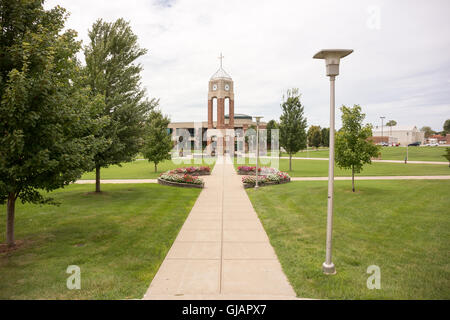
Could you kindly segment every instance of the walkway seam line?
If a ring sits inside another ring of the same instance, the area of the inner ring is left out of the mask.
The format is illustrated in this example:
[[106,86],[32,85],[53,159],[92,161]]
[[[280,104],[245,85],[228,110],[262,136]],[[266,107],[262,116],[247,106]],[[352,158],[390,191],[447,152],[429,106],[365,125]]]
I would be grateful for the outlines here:
[[222,292],[222,288],[223,268],[223,233],[224,229],[223,231],[224,205],[224,173],[225,167],[223,164],[222,169],[222,183],[221,212],[221,241],[220,268],[219,287],[219,294],[223,293]]

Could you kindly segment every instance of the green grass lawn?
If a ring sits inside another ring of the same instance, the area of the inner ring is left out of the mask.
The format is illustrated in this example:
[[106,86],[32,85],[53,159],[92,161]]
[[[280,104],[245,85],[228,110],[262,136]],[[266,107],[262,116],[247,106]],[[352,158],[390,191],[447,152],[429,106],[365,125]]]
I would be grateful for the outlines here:
[[[104,192],[99,195],[88,193],[93,187],[82,185],[73,185],[52,193],[55,199],[61,202],[61,207],[17,204],[16,213],[16,239],[24,242],[18,250],[7,253],[0,253],[0,299],[127,299],[134,298],[141,299],[162,262],[196,199],[201,189],[176,188],[152,184],[106,185],[102,186]],[[69,276],[66,272],[68,265],[78,265],[81,269],[81,290],[67,290],[66,281]],[[5,235],[6,210],[4,206],[0,206],[0,241],[4,243]]]
[[[446,152],[446,147],[408,147],[408,160],[415,161],[441,161],[446,162],[447,160],[443,156]],[[382,160],[404,160],[406,156],[406,147],[382,147]]]
[[[371,164],[365,165],[361,173],[355,176],[398,176],[405,175],[409,176],[434,175],[450,175],[450,169],[448,165],[430,164],[414,164],[392,163],[386,163],[374,162]],[[328,161],[316,160],[292,160],[292,171],[289,171],[289,159],[279,159],[279,170],[287,172],[291,177],[313,177],[328,176]],[[335,169],[335,176],[351,176],[351,170],[347,170],[341,169],[336,166]],[[246,164],[239,164],[235,160],[235,167],[243,165],[256,165],[251,163],[246,159]],[[262,166],[271,166],[271,163],[265,163],[263,158],[260,162]]]
[[[293,182],[284,185],[270,186],[257,190],[247,189],[248,194],[261,220],[286,274],[299,297],[341,299],[450,299],[450,182],[446,181],[429,180],[423,181],[357,181],[357,193],[351,193],[351,181],[336,181],[335,186],[335,207],[333,241],[333,260],[337,269],[337,275],[327,276],[322,273],[321,266],[325,259],[327,187],[326,182]],[[381,290],[367,290],[366,281],[369,276],[366,272],[369,265],[378,265],[381,270]]]
[[[214,159],[208,162],[205,159],[202,163],[196,164],[193,159],[188,163],[185,162],[181,163],[176,163],[171,160],[167,160],[159,164],[158,165],[156,174],[154,171],[154,164],[146,160],[139,160],[122,164],[122,166],[114,165],[107,168],[101,168],[101,179],[156,179],[163,172],[180,167],[193,166],[208,166],[212,168],[214,167]],[[95,171],[84,174],[80,179],[88,180],[95,179]]]
[[[408,154],[408,160],[413,161],[441,161],[446,162],[447,160],[443,156],[446,152],[446,147],[409,147]],[[381,152],[381,160],[404,160],[406,156],[406,147],[382,147]],[[295,157],[325,158],[329,158],[329,154],[328,150],[314,150],[299,152],[295,154]],[[286,157],[289,155],[281,152],[280,156]]]

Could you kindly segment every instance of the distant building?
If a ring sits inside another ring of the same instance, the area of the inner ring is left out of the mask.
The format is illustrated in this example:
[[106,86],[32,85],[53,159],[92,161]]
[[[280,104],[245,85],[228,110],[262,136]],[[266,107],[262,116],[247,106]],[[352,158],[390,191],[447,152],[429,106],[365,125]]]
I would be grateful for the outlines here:
[[401,146],[405,146],[411,143],[416,142],[425,143],[424,132],[420,131],[416,126],[407,126],[409,127],[401,126],[395,126],[391,127],[387,126],[383,126],[383,131],[380,126],[375,126],[372,131],[373,137],[374,142],[386,142],[390,144],[395,144],[399,143]]
[[446,144],[450,144],[450,134],[444,135],[444,136],[436,134],[434,135],[432,135],[428,138],[426,140],[427,143],[431,143]]
[[372,136],[370,139],[374,144],[389,143],[391,139],[390,140],[388,136]]

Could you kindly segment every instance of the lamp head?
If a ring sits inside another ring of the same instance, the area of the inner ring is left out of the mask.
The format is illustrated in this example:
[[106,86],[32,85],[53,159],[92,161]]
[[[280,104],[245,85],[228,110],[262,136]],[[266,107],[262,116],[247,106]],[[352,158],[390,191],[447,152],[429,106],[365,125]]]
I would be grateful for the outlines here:
[[264,118],[262,117],[264,116],[254,116],[255,119],[258,125],[260,123],[260,119]]
[[350,49],[326,49],[320,51],[313,56],[314,59],[323,59],[325,60],[327,76],[335,76],[339,74],[339,67],[340,59],[352,53],[354,51]]

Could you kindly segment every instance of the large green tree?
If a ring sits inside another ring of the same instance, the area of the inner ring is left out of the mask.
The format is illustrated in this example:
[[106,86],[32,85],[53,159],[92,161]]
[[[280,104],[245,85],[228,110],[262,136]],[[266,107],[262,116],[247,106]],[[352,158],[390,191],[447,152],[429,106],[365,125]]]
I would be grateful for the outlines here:
[[155,172],[157,172],[157,166],[161,161],[170,159],[170,152],[173,147],[173,143],[167,129],[170,121],[168,117],[163,115],[161,111],[156,109],[151,112],[145,126],[146,130],[142,152],[145,158],[154,163]]
[[450,147],[447,147],[446,150],[446,154],[443,155],[443,157],[445,157],[449,162],[449,168],[450,166]]
[[6,242],[8,246],[15,246],[14,232],[15,204],[18,198],[24,203],[51,203],[51,199],[43,197],[42,191],[49,191],[62,187],[79,178],[84,171],[92,169],[93,163],[94,149],[101,148],[101,141],[94,138],[96,130],[101,130],[102,119],[92,120],[93,116],[102,105],[101,99],[96,96],[88,97],[87,91],[80,86],[80,65],[76,58],[76,54],[82,46],[76,40],[76,32],[72,30],[62,31],[68,14],[60,6],[47,11],[43,7],[43,1],[19,0],[0,0],[0,170],[0,203],[7,202],[7,219]]
[[432,127],[427,126],[423,126],[420,130],[420,131],[424,132],[424,137],[427,138],[428,138],[433,135],[437,133],[435,131],[430,128]]
[[371,163],[371,158],[378,156],[381,147],[376,145],[369,139],[372,135],[372,128],[370,124],[363,125],[362,123],[366,115],[362,113],[360,105],[355,105],[352,107],[341,106],[342,118],[342,127],[336,134],[336,148],[335,159],[338,166],[342,168],[351,169],[352,171],[352,191],[355,192],[354,174],[361,172],[364,164]]
[[450,166],[450,147],[447,147],[446,150],[446,154],[443,155],[443,157],[445,157],[449,162],[449,168]]
[[447,119],[444,123],[443,128],[443,132],[444,130],[445,134],[450,134],[450,119]]
[[307,121],[304,115],[304,108],[301,103],[300,98],[299,89],[295,88],[287,91],[286,96],[283,96],[283,103],[281,104],[282,112],[280,119],[279,130],[280,128],[280,146],[284,148],[289,155],[289,170],[292,170],[292,155],[301,150],[306,148],[306,131]]
[[115,164],[132,161],[142,146],[143,140],[145,118],[155,105],[155,101],[146,99],[144,90],[141,86],[141,76],[142,66],[135,61],[148,51],[139,47],[136,36],[132,31],[129,23],[120,18],[112,23],[97,20],[89,31],[90,44],[84,49],[86,64],[85,70],[92,95],[100,94],[104,96],[105,106],[99,113],[97,117],[108,117],[109,123],[107,127],[102,130],[100,136],[108,140],[108,146],[98,151],[95,157],[96,183],[96,192],[100,192],[100,169]]
[[313,147],[318,148],[321,144],[322,143],[321,136],[321,130],[320,126],[313,126],[313,125],[309,127],[307,134],[308,143],[310,147]]
[[321,136],[322,146],[325,147],[329,147],[329,139],[330,129],[328,128],[322,128],[321,131]]

